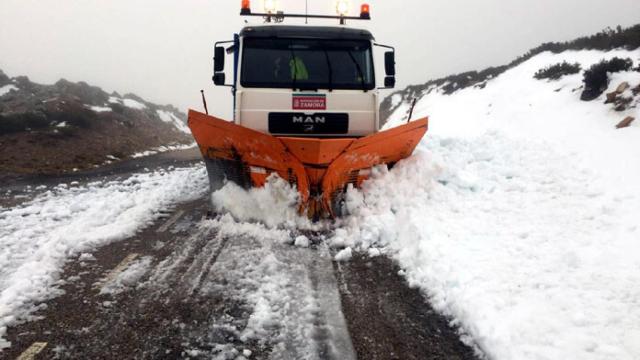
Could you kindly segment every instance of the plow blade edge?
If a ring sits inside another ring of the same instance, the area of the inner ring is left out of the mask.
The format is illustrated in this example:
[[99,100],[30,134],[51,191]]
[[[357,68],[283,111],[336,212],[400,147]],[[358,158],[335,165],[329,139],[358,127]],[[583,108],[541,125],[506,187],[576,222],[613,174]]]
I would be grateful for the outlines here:
[[245,188],[264,186],[269,175],[276,173],[291,184],[296,186],[300,196],[300,211],[314,217],[334,217],[340,213],[339,204],[342,196],[350,183],[357,188],[368,178],[372,167],[384,164],[393,164],[411,155],[427,130],[428,122],[426,118],[362,138],[340,138],[336,139],[316,138],[276,137],[258,132],[190,109],[188,122],[206,163],[212,192],[218,190],[229,180]]

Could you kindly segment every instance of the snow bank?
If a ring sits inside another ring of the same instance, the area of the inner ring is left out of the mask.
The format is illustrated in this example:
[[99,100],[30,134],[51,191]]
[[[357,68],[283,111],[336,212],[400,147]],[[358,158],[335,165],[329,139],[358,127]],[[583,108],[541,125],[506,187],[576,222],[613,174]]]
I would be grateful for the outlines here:
[[157,110],[157,113],[161,120],[164,122],[172,124],[179,130],[185,133],[190,134],[191,134],[191,132],[188,126],[180,119],[171,112],[162,110]]
[[[544,53],[489,81],[485,89],[469,88],[448,96],[436,91],[427,94],[416,104],[415,117],[430,115],[430,131],[413,156],[389,172],[379,168],[361,191],[349,191],[348,206],[353,215],[343,220],[332,241],[334,245],[362,250],[380,248],[400,262],[410,283],[425,290],[436,310],[451,317],[463,332],[463,338],[492,359],[640,359],[640,228],[637,216],[640,210],[640,128],[637,123],[628,129],[615,130],[616,123],[627,115],[638,115],[637,107],[615,113],[602,97],[589,103],[579,101],[582,76],[574,74],[552,82],[535,80],[532,75],[539,69],[565,60],[581,63],[584,69],[606,57],[630,57],[639,64],[640,52],[616,51],[608,52],[582,51],[557,54]],[[610,92],[623,80],[640,85],[640,74],[631,72],[612,75]],[[396,124],[403,113],[396,113]]]
[[177,151],[190,149],[195,147],[198,145],[194,142],[190,144],[168,145],[162,146],[149,150],[131,155],[131,158],[137,158],[144,157],[170,151]]
[[20,89],[16,86],[12,84],[10,84],[0,87],[0,97],[1,97],[7,94],[12,91],[16,91]]
[[99,246],[131,236],[158,217],[160,211],[167,208],[176,202],[202,196],[207,184],[206,170],[200,167],[136,174],[125,180],[108,182],[96,182],[81,186],[70,186],[62,184],[27,203],[14,208],[2,209],[0,213],[0,348],[10,346],[3,338],[8,326],[28,319],[37,308],[37,304],[57,294],[56,285],[62,267],[69,258],[84,252],[89,252]]

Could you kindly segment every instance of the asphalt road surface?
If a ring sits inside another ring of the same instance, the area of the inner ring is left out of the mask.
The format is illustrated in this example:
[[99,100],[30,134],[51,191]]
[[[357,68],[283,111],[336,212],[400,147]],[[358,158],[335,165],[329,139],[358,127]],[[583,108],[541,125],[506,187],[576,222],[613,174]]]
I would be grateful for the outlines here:
[[[246,235],[236,236],[223,231],[219,216],[208,214],[208,201],[204,198],[188,203],[178,204],[159,220],[132,237],[100,248],[88,257],[69,262],[62,277],[64,294],[44,304],[34,320],[8,329],[8,339],[13,345],[0,354],[0,359],[171,359],[182,358],[205,359],[476,359],[473,350],[461,342],[455,328],[450,328],[448,320],[433,311],[420,291],[408,287],[395,264],[383,256],[370,258],[366,255],[356,255],[350,262],[333,262],[334,251],[321,242],[324,234],[306,233],[312,244],[308,249]],[[67,181],[87,181],[98,178],[120,178],[143,169],[187,165],[199,161],[197,152],[187,151],[149,157],[115,165],[109,168],[58,178],[16,178],[4,184],[1,190],[19,194],[25,187]],[[27,200],[38,193],[31,191],[18,198]]]

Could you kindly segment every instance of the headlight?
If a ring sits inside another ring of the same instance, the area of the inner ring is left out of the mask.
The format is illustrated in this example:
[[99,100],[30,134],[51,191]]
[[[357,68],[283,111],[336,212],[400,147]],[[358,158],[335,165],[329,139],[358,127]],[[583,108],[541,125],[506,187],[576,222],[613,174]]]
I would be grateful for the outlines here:
[[345,0],[338,0],[336,6],[336,11],[339,16],[344,16],[348,15],[349,11],[349,2]]
[[276,13],[277,9],[277,1],[275,0],[264,0],[264,6],[265,12],[269,14],[273,14]]

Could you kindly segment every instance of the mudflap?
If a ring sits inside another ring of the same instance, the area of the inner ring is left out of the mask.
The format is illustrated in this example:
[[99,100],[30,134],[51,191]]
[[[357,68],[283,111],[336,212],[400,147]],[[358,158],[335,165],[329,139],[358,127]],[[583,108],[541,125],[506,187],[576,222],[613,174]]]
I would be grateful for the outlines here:
[[318,138],[273,137],[190,109],[188,123],[205,161],[210,182],[210,190],[213,192],[220,189],[226,182],[231,181],[246,189],[263,186],[270,175],[275,173],[296,187],[300,195],[300,211],[315,219],[344,215],[344,196],[349,184],[359,188],[369,176],[373,167],[384,164],[393,164],[411,155],[413,151],[427,130],[428,122],[426,118],[359,139],[353,138],[330,139]]

